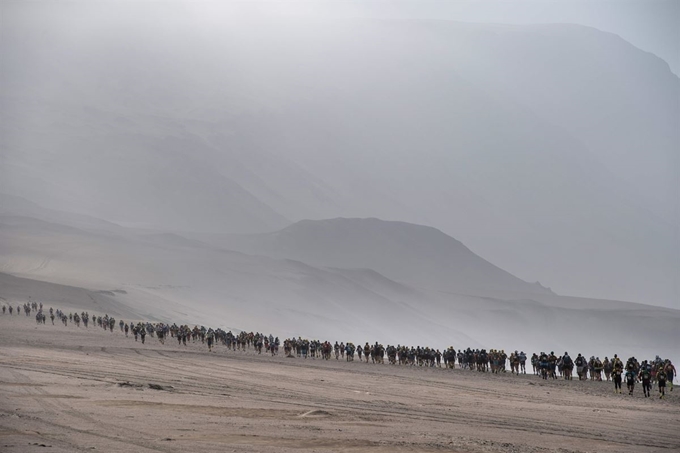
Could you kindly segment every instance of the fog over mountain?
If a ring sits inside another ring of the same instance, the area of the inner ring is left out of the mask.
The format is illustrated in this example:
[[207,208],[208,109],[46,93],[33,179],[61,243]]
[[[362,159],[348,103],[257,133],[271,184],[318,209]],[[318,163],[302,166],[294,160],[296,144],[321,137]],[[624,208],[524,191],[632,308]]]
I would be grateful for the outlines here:
[[231,250],[283,259],[288,258],[319,266],[327,267],[372,269],[388,277],[421,289],[429,289],[456,294],[488,294],[498,292],[521,294],[550,294],[549,290],[537,284],[528,284],[476,255],[458,241],[433,228],[399,222],[388,222],[370,219],[338,219],[319,221],[302,221],[274,233],[247,236],[197,234],[197,238]]
[[[675,320],[680,304],[680,81],[665,61],[606,31],[570,24],[511,25],[403,18],[383,19],[272,14],[267,8],[238,5],[207,10],[188,5],[94,3],[4,4],[0,32],[0,252],[0,270],[10,275],[96,291],[123,288],[129,293],[112,297],[145,307],[145,315],[157,314],[159,307],[191,322],[191,310],[206,323],[220,312],[237,328],[304,329],[312,335],[350,328],[356,334],[373,329],[390,338],[399,326],[415,325],[431,339],[449,338],[482,344],[469,325],[481,309],[499,326],[509,318],[515,326],[546,324],[537,331],[523,333],[527,345],[554,328],[553,319],[602,320],[614,312],[592,314],[589,310],[614,310],[622,325],[633,329],[640,310],[654,310],[651,321]],[[660,336],[669,343],[679,339],[668,325]],[[663,306],[660,310],[615,300]],[[498,342],[517,329],[495,333]],[[393,317],[375,327],[379,316]]]
[[[300,223],[268,236],[282,240],[264,241],[262,248],[283,255],[297,253],[312,263],[230,251],[216,245],[216,237],[210,243],[173,234],[126,228],[40,207],[14,198],[11,207],[0,213],[0,297],[3,303],[30,298],[71,310],[103,311],[119,317],[202,324],[236,330],[259,330],[285,336],[299,335],[357,342],[369,336],[384,342],[494,348],[497,343],[529,351],[543,348],[593,350],[595,339],[601,355],[623,350],[641,357],[653,354],[675,357],[680,310],[624,302],[563,297],[539,286],[526,283],[474,255],[463,244],[429,227],[366,218]],[[386,273],[363,267],[368,264]],[[573,335],[587,330],[592,335]],[[342,267],[324,266],[325,261]]]

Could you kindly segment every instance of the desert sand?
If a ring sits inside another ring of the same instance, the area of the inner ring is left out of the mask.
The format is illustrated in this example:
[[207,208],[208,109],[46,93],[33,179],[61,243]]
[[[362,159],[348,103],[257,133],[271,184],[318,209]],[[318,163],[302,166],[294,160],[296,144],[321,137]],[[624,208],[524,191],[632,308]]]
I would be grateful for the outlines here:
[[179,348],[172,338],[163,345],[149,336],[145,345],[125,336],[117,327],[112,334],[99,328],[36,324],[33,317],[0,315],[0,448],[3,452],[144,451],[175,452],[350,452],[656,452],[680,450],[680,391],[671,392],[664,400],[643,397],[639,385],[634,396],[614,394],[611,382],[543,381],[535,376],[493,375],[463,370],[429,369],[339,361],[260,356],[252,352],[229,352],[219,345],[213,354],[201,342]]

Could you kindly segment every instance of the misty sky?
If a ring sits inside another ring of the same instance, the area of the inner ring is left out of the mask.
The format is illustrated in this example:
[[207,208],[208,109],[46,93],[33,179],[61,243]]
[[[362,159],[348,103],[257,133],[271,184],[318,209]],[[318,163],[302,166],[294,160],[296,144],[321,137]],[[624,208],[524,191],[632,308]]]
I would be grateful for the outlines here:
[[[402,0],[342,1],[274,0],[265,2],[236,1],[214,2],[196,2],[190,7],[177,2],[150,2],[157,11],[183,9],[191,16],[209,20],[215,10],[225,10],[254,9],[266,14],[302,17],[333,18],[431,19],[450,20],[469,22],[520,24],[571,23],[589,26],[618,35],[642,49],[653,53],[666,61],[674,73],[680,74],[680,2],[671,0],[501,0],[479,1],[462,0],[448,1],[419,0],[415,1]],[[7,14],[8,9],[13,9],[12,4],[25,2],[2,1],[5,12],[0,20],[5,22],[19,20],[16,16]],[[36,4],[46,3],[73,6],[74,2],[30,2]],[[129,2],[97,2],[87,3],[124,4]],[[88,8],[90,13],[97,8]]]
[[131,226],[178,232],[259,233],[277,230],[299,220],[341,217],[375,217],[432,226],[459,240],[487,260],[522,279],[540,282],[562,294],[620,299],[677,307],[680,258],[679,165],[680,79],[668,70],[680,71],[678,28],[679,1],[568,2],[564,1],[518,2],[253,2],[3,2],[0,29],[0,192],[25,198],[49,208],[85,214]]
[[642,49],[651,52],[665,60],[676,74],[680,74],[680,2],[671,0],[503,0],[481,1],[459,0],[452,1],[442,0],[438,1],[428,0],[419,1],[397,0],[357,1],[320,1],[292,0],[267,2],[260,10],[282,15],[335,18],[342,17],[396,19],[429,19],[452,20],[468,22],[520,24],[569,23],[584,25],[617,34]]

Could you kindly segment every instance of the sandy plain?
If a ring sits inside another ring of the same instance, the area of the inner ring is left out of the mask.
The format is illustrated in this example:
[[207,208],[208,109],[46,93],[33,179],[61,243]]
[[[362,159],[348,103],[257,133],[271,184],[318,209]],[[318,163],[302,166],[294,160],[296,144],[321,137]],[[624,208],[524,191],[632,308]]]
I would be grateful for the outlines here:
[[429,369],[339,361],[307,360],[226,351],[224,346],[211,353],[200,343],[181,347],[171,338],[163,345],[149,336],[145,345],[125,336],[117,327],[112,334],[99,328],[36,324],[33,317],[0,315],[0,452],[72,452],[77,451],[130,452],[442,452],[657,452],[680,451],[680,389],[663,399],[643,397],[638,385],[633,396],[614,394],[611,382],[543,381],[536,376],[492,375],[462,370]]

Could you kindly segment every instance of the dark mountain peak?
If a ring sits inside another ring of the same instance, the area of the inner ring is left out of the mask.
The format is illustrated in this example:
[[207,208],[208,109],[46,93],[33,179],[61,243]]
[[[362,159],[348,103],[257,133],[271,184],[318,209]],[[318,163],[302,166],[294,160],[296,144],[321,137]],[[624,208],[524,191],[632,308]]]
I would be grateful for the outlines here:
[[298,260],[312,265],[348,269],[371,269],[391,279],[417,288],[455,293],[481,294],[491,291],[507,291],[525,293],[545,293],[550,291],[540,285],[527,283],[478,256],[459,241],[432,227],[397,221],[388,221],[375,218],[335,218],[322,220],[303,220],[274,233],[239,238],[229,247],[244,252]]

